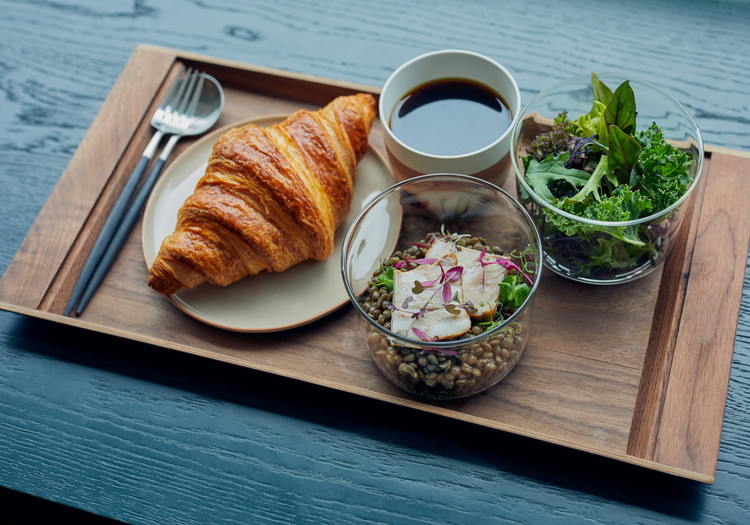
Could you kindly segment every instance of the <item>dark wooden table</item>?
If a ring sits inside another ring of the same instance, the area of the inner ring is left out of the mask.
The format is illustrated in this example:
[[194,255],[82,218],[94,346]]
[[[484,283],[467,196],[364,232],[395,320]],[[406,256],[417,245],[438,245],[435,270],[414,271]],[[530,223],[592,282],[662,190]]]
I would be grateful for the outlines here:
[[[710,486],[558,447],[475,427],[171,351],[0,311],[0,472],[4,509],[30,518],[48,510],[82,520],[100,517],[135,523],[471,523],[750,523],[750,287],[746,277],[715,482]],[[136,45],[147,43],[243,62],[379,87],[394,68],[416,54],[439,48],[465,48],[492,56],[508,67],[518,79],[524,102],[548,84],[573,74],[614,70],[655,82],[672,92],[694,114],[709,145],[750,153],[750,2],[628,1],[613,3],[531,1],[503,7],[485,2],[346,2],[138,0],[130,3],[87,0],[36,2],[0,0],[0,206],[4,218],[0,234],[0,270],[4,272]]]

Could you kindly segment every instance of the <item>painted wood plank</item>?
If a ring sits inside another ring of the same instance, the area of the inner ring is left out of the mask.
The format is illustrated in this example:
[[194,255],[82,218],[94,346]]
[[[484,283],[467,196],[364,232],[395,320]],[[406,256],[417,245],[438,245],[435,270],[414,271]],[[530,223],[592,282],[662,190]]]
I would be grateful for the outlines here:
[[[119,191],[137,162],[148,139],[144,117],[164,81],[166,71],[173,63],[173,57],[162,53],[143,53],[136,51],[122,72],[121,80],[115,85],[56,187],[19,251],[22,256],[16,259],[5,272],[6,282],[15,278],[19,279],[16,290],[3,288],[1,293],[17,304],[32,307],[41,306],[46,294],[55,291],[49,287],[62,269],[61,281],[67,286],[61,291],[70,294],[73,274],[77,275],[83,263],[81,255],[89,251]],[[73,269],[64,269],[62,264],[76,245],[78,249]]]

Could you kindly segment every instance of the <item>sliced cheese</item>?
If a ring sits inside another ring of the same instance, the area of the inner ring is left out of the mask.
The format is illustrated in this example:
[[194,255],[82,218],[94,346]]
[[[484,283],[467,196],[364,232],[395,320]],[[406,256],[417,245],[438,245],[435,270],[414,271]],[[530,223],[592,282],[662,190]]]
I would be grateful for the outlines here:
[[458,264],[463,267],[461,284],[464,301],[472,305],[476,309],[476,313],[471,316],[472,320],[483,322],[490,321],[497,314],[497,302],[499,294],[499,285],[505,277],[507,272],[506,267],[496,262],[502,257],[492,254],[485,253],[482,260],[485,264],[481,264],[479,259],[481,252],[473,249],[463,248],[458,251]]
[[[394,270],[394,278],[393,305],[397,308],[405,308],[414,312],[420,309],[429,301],[435,308],[443,305],[442,292],[440,288],[444,285],[439,281],[443,271],[450,268],[441,268],[437,263],[427,265],[421,265],[409,271]],[[463,303],[463,296],[459,280],[450,283],[452,299],[457,293],[458,304]],[[423,291],[417,294],[413,292],[416,280],[423,284]],[[403,305],[410,296],[412,298],[406,307]],[[425,283],[433,283],[428,286],[424,286]]]
[[460,309],[458,314],[449,313],[444,307],[434,310],[427,310],[424,315],[414,318],[410,312],[398,311],[392,312],[391,321],[391,330],[396,333],[414,339],[422,339],[414,329],[416,328],[426,335],[431,340],[445,340],[458,337],[471,329],[471,320],[465,310]]
[[433,258],[438,260],[445,269],[458,265],[457,251],[455,243],[438,238],[435,238],[425,253],[425,258]]
[[[496,316],[500,284],[506,275],[506,268],[497,261],[503,257],[489,253],[483,254],[477,250],[457,246],[452,242],[436,238],[425,253],[425,258],[437,259],[435,263],[420,265],[409,271],[395,270],[393,304],[396,308],[391,317],[391,330],[406,337],[423,339],[412,329],[416,328],[432,340],[444,340],[458,337],[471,329],[471,321],[490,321]],[[442,290],[441,275],[456,266],[462,267],[461,278],[450,283],[452,303],[460,305],[471,304],[477,311],[470,316],[463,307],[457,309],[458,313],[448,312],[444,306]],[[423,290],[419,293],[414,293],[415,281],[423,283]]]

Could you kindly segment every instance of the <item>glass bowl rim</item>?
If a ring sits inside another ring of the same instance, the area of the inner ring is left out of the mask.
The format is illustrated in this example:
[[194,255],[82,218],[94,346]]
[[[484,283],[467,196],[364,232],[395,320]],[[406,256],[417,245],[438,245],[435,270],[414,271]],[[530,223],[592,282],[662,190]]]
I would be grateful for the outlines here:
[[[542,273],[544,255],[541,236],[529,213],[512,195],[502,188],[486,180],[468,175],[449,173],[430,173],[400,181],[385,189],[365,203],[347,231],[342,245],[340,266],[345,289],[354,307],[362,318],[379,331],[396,340],[403,346],[411,346],[423,350],[450,350],[456,347],[463,347],[490,338],[509,326],[526,311],[536,294]],[[523,218],[525,223],[529,226],[535,241],[537,259],[535,278],[531,291],[525,300],[512,315],[492,329],[468,338],[448,341],[425,341],[402,336],[381,325],[374,320],[362,309],[353,290],[347,274],[347,254],[349,250],[353,232],[361,223],[364,217],[376,204],[408,184],[438,178],[464,182],[485,187],[502,195]]]
[[623,74],[608,72],[596,75],[601,79],[616,77],[628,81],[632,84],[640,84],[653,90],[669,100],[682,110],[690,123],[696,129],[698,156],[695,176],[690,185],[682,196],[670,206],[660,211],[644,217],[627,221],[604,221],[585,218],[565,211],[558,208],[541,197],[529,186],[521,172],[516,155],[515,148],[524,118],[531,107],[550,93],[567,84],[574,85],[579,82],[585,80],[590,83],[591,74],[582,74],[569,77],[555,83],[542,90],[525,105],[513,125],[511,137],[511,161],[516,179],[537,204],[545,207],[555,213],[575,221],[590,225],[618,228],[644,224],[652,222],[670,213],[688,199],[702,177],[704,158],[704,145],[700,128],[691,113],[672,95],[664,89],[651,82],[636,78],[627,78]]

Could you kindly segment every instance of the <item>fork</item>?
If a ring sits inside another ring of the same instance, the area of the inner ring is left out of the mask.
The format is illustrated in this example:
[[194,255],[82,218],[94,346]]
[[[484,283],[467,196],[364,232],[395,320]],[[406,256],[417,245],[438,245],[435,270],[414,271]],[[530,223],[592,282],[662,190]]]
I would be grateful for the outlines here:
[[[119,196],[103,227],[78,279],[63,315],[70,315],[75,307],[77,316],[82,313],[122,247],[166,161],[169,154],[179,138],[188,128],[194,117],[203,86],[200,72],[191,68],[184,71],[184,65],[171,85],[162,103],[152,116],[151,124],[155,129],[154,134],[143,152],[142,156]],[[171,133],[167,144],[141,186],[141,190],[136,194],[137,187],[162,138]]]

